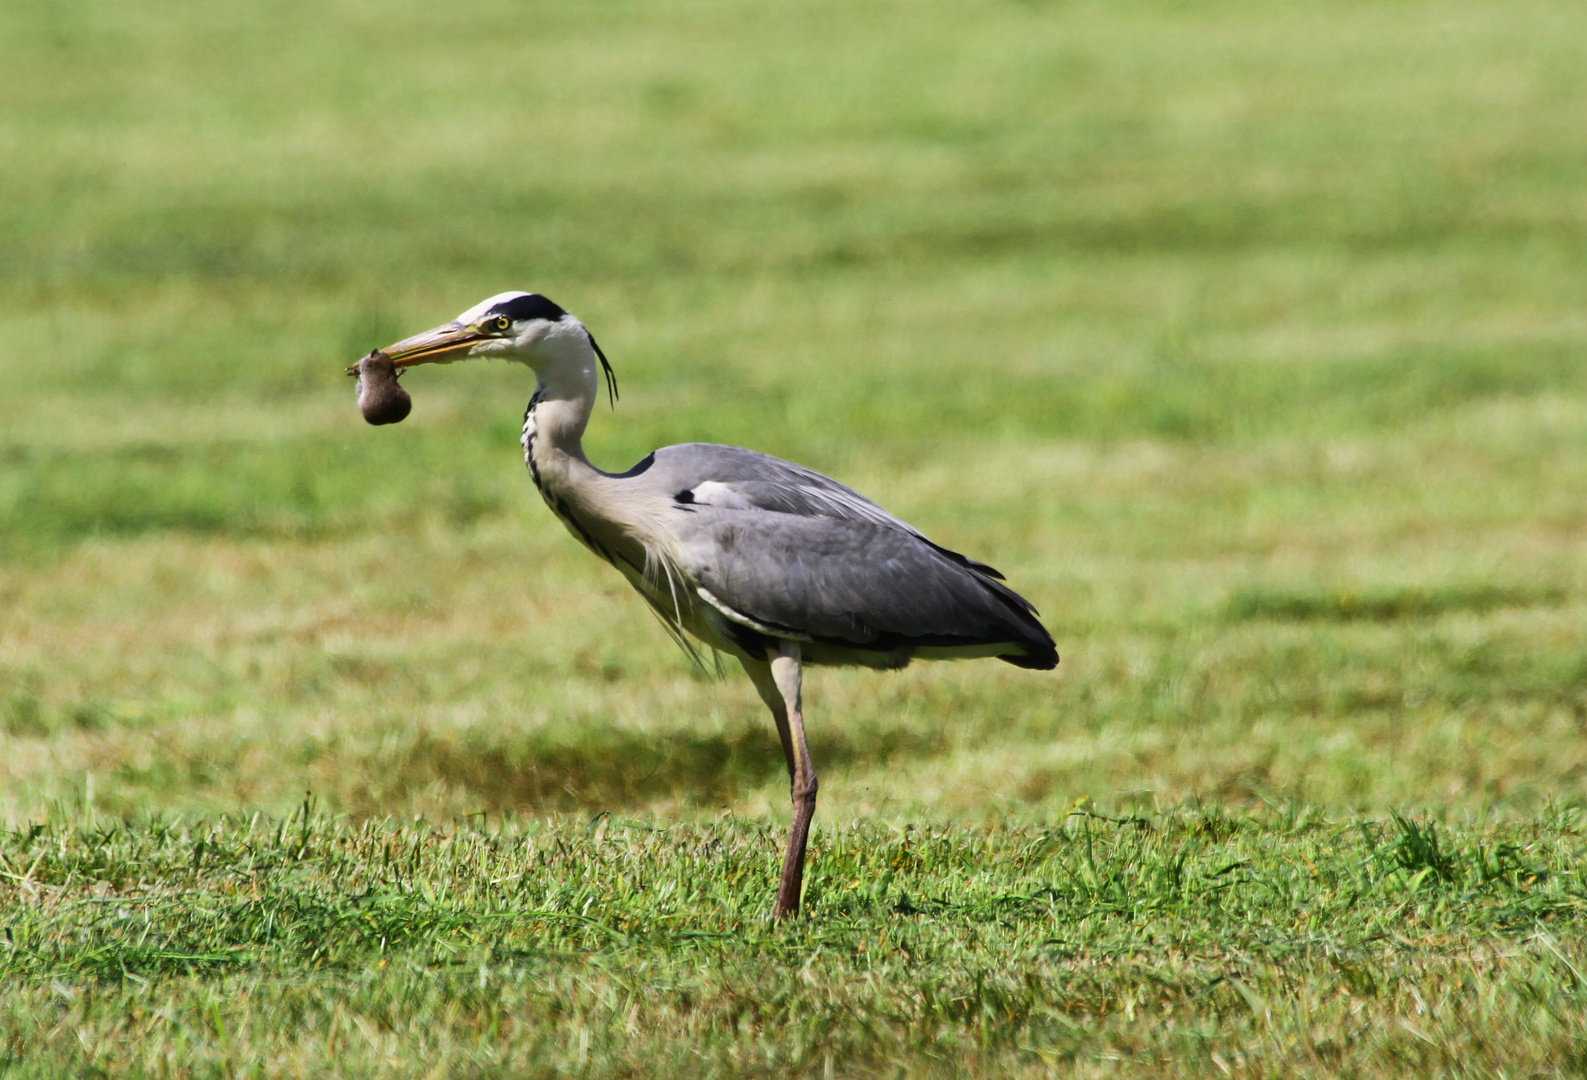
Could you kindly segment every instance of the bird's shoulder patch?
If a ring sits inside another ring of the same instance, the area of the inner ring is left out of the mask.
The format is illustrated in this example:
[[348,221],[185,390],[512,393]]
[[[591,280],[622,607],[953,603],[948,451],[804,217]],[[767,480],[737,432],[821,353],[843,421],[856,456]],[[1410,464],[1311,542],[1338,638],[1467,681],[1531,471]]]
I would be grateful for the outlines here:
[[736,489],[731,484],[718,481],[706,480],[677,493],[674,498],[679,503],[704,506],[720,509],[745,510],[755,510],[762,509]]

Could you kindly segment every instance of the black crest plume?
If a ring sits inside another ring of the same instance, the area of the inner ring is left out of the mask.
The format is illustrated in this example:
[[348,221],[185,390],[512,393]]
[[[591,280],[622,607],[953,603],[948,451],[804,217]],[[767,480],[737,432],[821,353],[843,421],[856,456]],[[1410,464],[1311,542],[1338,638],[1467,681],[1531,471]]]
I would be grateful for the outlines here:
[[609,394],[609,404],[615,410],[615,401],[618,396],[615,375],[604,353],[592,335],[586,328],[586,334],[592,347],[596,353],[602,366]]

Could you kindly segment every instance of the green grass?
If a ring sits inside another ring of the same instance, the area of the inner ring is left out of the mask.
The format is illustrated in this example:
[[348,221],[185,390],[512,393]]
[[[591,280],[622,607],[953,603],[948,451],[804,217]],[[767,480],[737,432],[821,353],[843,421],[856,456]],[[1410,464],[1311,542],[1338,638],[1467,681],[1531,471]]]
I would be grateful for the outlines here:
[[1045,1075],[1055,1068],[1170,1076],[1218,1067],[1255,1075],[1328,1075],[1371,1059],[1398,1070],[1481,1076],[1516,1070],[1577,1072],[1584,1063],[1581,941],[1569,931],[1586,905],[1580,814],[1550,812],[1524,824],[1332,821],[1296,808],[1255,816],[1205,808],[1115,820],[1080,808],[1048,826],[922,827],[855,824],[826,829],[804,919],[788,929],[768,925],[765,883],[778,868],[779,830],[733,819],[661,828],[605,815],[497,830],[371,821],[356,826],[315,815],[307,804],[294,818],[37,827],[8,837],[3,858],[27,903],[10,924],[0,963],[17,987],[0,1005],[10,1044],[0,1055],[15,1076],[52,1076],[76,1070],[154,1074],[321,1073],[384,1075],[423,1069],[489,1075],[776,1075],[842,1068],[845,1075]]
[[[1581,1074],[1581,810],[1587,773],[1587,202],[1587,16],[1577,3],[1154,2],[512,4],[256,0],[224,6],[16,0],[0,6],[0,818],[0,1074],[812,1074]],[[747,444],[833,472],[946,543],[995,564],[1043,610],[1065,660],[1050,676],[982,663],[810,676],[810,735],[822,782],[805,921],[776,932],[766,922],[788,795],[773,731],[746,680],[691,671],[619,579],[576,546],[533,497],[516,446],[527,374],[482,364],[413,372],[413,418],[379,431],[358,420],[345,363],[507,287],[542,290],[586,319],[617,367],[623,397],[591,425],[591,455],[614,467],[674,440]]]

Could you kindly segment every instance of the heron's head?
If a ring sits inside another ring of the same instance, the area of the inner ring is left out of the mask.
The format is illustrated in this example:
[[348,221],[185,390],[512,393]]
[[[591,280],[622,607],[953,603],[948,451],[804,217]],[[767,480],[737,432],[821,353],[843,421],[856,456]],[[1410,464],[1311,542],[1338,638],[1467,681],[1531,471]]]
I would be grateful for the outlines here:
[[448,363],[469,358],[490,357],[530,362],[537,345],[543,343],[568,316],[567,312],[542,295],[508,291],[492,297],[462,313],[456,319],[383,348],[397,369],[428,363]]
[[499,358],[526,364],[544,376],[548,368],[566,364],[581,365],[597,357],[615,399],[615,378],[603,353],[579,320],[542,294],[513,291],[492,296],[459,315],[456,319],[383,348],[397,370],[425,363],[447,363],[474,358]]

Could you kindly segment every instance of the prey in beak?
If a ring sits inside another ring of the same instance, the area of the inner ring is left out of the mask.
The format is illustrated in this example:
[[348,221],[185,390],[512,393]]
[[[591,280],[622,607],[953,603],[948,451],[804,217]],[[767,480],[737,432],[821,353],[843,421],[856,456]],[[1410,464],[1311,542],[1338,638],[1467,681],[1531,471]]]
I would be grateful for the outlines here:
[[396,423],[406,418],[411,410],[411,397],[400,385],[392,361],[383,351],[377,350],[370,353],[358,363],[358,404],[365,421],[374,425]]

